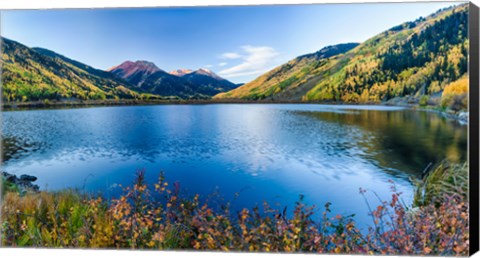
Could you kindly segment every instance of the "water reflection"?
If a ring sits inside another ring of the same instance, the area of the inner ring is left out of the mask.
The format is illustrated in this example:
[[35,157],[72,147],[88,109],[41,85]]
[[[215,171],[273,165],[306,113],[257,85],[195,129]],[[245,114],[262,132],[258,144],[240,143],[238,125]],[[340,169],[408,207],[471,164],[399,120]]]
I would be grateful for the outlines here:
[[22,139],[15,137],[6,137],[2,136],[2,161],[7,161],[13,159],[18,159],[29,154],[30,153],[35,152],[41,149],[41,143],[37,142],[32,142],[27,139]]
[[406,172],[417,177],[430,163],[434,164],[446,158],[453,162],[459,162],[467,160],[467,132],[466,127],[431,112],[405,110],[395,111],[383,111],[361,110],[363,111],[341,113],[335,112],[295,112],[298,114],[324,121],[358,127],[367,132],[362,140],[358,142],[365,150],[370,159],[376,162],[382,167],[391,168],[397,172]]

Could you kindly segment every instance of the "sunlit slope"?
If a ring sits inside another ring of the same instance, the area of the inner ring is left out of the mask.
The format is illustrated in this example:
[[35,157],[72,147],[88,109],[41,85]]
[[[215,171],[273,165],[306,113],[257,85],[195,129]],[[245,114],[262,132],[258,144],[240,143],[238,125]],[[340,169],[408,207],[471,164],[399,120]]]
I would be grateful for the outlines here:
[[215,96],[215,98],[226,98],[273,101],[309,101],[359,103],[376,103],[389,100],[393,98],[409,96],[417,98],[424,96],[435,96],[441,94],[446,85],[458,80],[467,73],[468,33],[468,4],[440,10],[430,16],[401,24],[377,35],[357,46],[323,58],[297,58],[232,91]]
[[326,47],[315,53],[300,56],[292,60],[287,63],[277,67],[254,80],[245,84],[238,88],[228,92],[219,94],[214,97],[216,99],[229,98],[238,99],[240,98],[253,100],[272,99],[301,99],[302,96],[315,85],[319,78],[329,75],[323,72],[335,67],[338,61],[342,57],[344,53],[359,45],[356,43],[347,43]]
[[62,56],[53,52],[42,49],[35,50],[19,43],[2,37],[1,45],[2,51],[2,57],[1,61],[2,65],[2,92],[4,101],[29,101],[70,99],[87,100],[123,98],[136,98],[140,96],[137,92],[128,89],[128,83],[117,79],[105,72]]
[[368,40],[348,53],[352,57],[339,71],[333,71],[331,76],[321,81],[304,96],[302,100],[329,100],[347,102],[377,102],[389,100],[395,97],[433,95],[442,91],[447,84],[460,78],[467,73],[467,63],[468,43],[467,36],[468,10],[467,5],[441,11],[426,18],[420,18],[415,21],[402,24],[380,34]]

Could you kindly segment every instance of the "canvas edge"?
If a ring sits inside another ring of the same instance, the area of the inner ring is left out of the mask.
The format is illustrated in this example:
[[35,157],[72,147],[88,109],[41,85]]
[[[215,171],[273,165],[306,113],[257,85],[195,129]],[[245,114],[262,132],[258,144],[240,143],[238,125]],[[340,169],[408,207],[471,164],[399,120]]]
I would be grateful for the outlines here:
[[[479,166],[480,161],[479,152],[479,108],[479,91],[480,83],[479,79],[480,75],[479,57],[480,53],[479,48],[479,34],[480,30],[479,21],[479,7],[470,1],[469,4],[469,20],[468,24],[469,28],[469,116],[469,143],[468,153],[469,173],[469,206],[470,204],[469,215],[470,219],[469,224],[470,233],[469,240],[469,255],[471,256],[479,251],[480,238],[479,237],[480,222],[479,191],[480,184],[479,177],[480,173]],[[1,49],[2,42],[1,17],[4,10],[0,9],[0,59],[2,54]],[[2,66],[0,61],[0,90],[2,87]],[[315,3],[318,4],[343,4],[334,2],[327,2],[325,3]],[[398,3],[396,2],[385,2],[380,1],[376,2],[366,2],[369,3]],[[5,248],[2,244],[2,234],[0,234],[0,248]],[[0,91],[0,104],[2,103],[2,91]],[[139,8],[159,8],[153,6]],[[1,111],[0,113],[0,133],[1,131]],[[2,157],[0,147],[0,162]],[[2,189],[2,185],[0,182],[0,193]],[[199,7],[212,7],[210,6],[196,6]],[[450,2],[449,0],[445,0],[441,2]],[[0,203],[2,202],[2,198],[0,194]],[[158,6],[161,7],[172,7],[170,6]],[[224,7],[222,5],[213,7]],[[74,9],[84,9],[82,8],[71,8]],[[0,209],[0,219],[2,215]],[[297,5],[306,5],[304,3]],[[178,6],[181,7],[189,7],[187,6]],[[112,7],[104,7],[107,9]],[[424,2],[431,2],[429,1],[421,1]],[[130,7],[122,7],[125,8],[132,8]],[[2,110],[0,105],[0,111]]]
[[[0,134],[4,135],[3,134],[3,105],[2,101],[3,97],[3,83],[2,85],[3,79],[2,80],[3,72],[2,74],[3,69],[3,62],[1,62],[0,63]],[[1,60],[3,56],[2,48],[3,40],[3,12],[5,11],[0,9],[0,61],[2,61]],[[3,197],[1,193],[3,192],[3,184],[1,180],[0,182],[0,207],[3,202]],[[1,226],[0,228],[0,248],[4,247],[3,246],[3,232]],[[3,164],[3,148],[4,147],[0,148],[0,164]],[[2,219],[2,210],[4,209],[0,209],[0,221],[4,221]],[[4,143],[0,143],[0,144],[0,145]],[[2,172],[1,170],[0,173]]]
[[469,189],[470,204],[469,215],[470,218],[469,225],[470,230],[469,249],[470,256],[479,251],[479,9],[474,3],[470,2],[469,7],[469,92],[469,164],[469,180],[470,184]]

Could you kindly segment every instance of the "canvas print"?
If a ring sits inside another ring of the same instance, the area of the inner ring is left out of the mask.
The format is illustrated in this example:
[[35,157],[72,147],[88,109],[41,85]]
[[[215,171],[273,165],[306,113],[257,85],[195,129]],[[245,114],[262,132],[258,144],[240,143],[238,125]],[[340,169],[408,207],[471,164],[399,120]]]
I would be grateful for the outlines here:
[[32,10],[1,10],[2,163],[1,216],[1,246],[6,247],[233,251],[250,252],[292,252],[331,254],[464,256],[469,254],[472,235],[470,222],[469,175],[469,53],[472,42],[469,37],[469,2],[448,2],[284,5]]

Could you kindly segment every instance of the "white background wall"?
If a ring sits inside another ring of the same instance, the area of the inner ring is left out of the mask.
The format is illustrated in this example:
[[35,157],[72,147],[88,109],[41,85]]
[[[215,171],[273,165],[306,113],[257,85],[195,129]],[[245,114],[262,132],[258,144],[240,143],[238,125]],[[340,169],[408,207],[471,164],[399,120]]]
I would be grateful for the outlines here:
[[[106,7],[141,7],[164,6],[221,5],[273,4],[290,4],[313,3],[349,3],[376,2],[380,1],[385,2],[420,2],[420,1],[404,0],[317,0],[207,0],[65,0],[50,0],[46,1],[32,0],[0,0],[0,9],[22,9],[55,8],[83,8]],[[8,248],[0,248],[0,258],[11,258],[30,257],[41,258],[45,257],[52,258],[83,258],[108,257],[123,258],[130,257],[147,258],[160,256],[170,258],[191,258],[225,258],[229,257],[238,258],[284,258],[329,257],[341,258],[352,257],[362,257],[360,256],[338,255],[333,256],[321,255],[287,254],[254,254],[207,252],[168,252],[134,251],[90,250],[27,249]],[[480,7],[480,0],[472,0],[473,3]],[[437,0],[429,1],[421,1],[422,2],[442,2]],[[478,253],[473,257],[480,258],[480,254]]]

